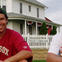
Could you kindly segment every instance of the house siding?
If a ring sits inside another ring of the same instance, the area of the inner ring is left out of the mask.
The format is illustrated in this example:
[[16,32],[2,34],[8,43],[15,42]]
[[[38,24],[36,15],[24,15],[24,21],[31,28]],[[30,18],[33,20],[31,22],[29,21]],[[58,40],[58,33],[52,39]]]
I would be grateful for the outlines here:
[[13,29],[18,32],[20,33],[20,24],[15,22],[13,22]]
[[13,12],[13,6],[12,8],[13,4],[13,0],[6,0],[6,7],[7,13],[12,12]]
[[18,0],[13,0],[13,7],[12,5],[13,9],[13,12],[16,13],[20,13],[20,1]]
[[8,21],[7,28],[13,29],[13,22],[12,21]]
[[[39,8],[39,18],[45,19],[44,18],[44,14],[45,16],[44,11],[45,11],[44,8],[40,8],[42,7],[37,6],[27,3],[24,2],[23,5],[23,14],[29,16],[36,17],[37,19],[37,8]],[[31,12],[29,12],[29,6],[28,8],[29,4],[31,7]]]
[[[7,0],[7,2],[8,2],[6,6],[7,6],[7,12],[12,12],[21,14],[20,13],[20,3],[22,3],[22,14],[25,15],[35,17],[37,18],[37,8],[39,8],[39,18],[45,19],[44,18],[45,13],[44,15],[45,11],[45,9],[41,7],[37,6],[33,4],[28,3],[23,1],[15,0],[9,0],[11,1]],[[31,7],[31,12],[29,12],[29,4]]]
[[8,28],[12,29],[20,33],[20,24],[12,21],[9,21],[7,27]]

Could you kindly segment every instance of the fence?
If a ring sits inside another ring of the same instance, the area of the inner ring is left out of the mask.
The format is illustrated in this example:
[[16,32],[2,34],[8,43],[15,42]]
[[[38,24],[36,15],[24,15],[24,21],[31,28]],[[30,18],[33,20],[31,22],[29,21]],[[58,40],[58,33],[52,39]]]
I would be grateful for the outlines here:
[[53,36],[45,35],[31,35],[27,34],[29,35],[22,35],[27,42],[30,47],[33,48],[44,48],[48,49]]

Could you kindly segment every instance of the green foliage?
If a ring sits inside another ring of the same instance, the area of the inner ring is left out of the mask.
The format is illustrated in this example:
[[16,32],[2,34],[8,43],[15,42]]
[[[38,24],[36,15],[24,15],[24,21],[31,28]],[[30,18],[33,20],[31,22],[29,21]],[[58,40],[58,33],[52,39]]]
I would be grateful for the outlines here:
[[53,26],[53,28],[50,34],[51,35],[55,35],[57,33],[56,29],[58,28],[55,26]]
[[46,24],[47,23],[43,22],[42,27],[41,25],[39,32],[40,30],[39,34],[42,35],[46,35],[47,33],[47,29]]

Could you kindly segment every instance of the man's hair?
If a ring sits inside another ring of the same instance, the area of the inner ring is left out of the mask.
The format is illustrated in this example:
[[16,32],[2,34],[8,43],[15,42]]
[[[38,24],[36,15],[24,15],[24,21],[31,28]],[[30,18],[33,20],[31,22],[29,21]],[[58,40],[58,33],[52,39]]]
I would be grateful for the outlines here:
[[8,18],[6,11],[1,8],[0,9],[0,14],[4,14],[6,18],[7,20]]

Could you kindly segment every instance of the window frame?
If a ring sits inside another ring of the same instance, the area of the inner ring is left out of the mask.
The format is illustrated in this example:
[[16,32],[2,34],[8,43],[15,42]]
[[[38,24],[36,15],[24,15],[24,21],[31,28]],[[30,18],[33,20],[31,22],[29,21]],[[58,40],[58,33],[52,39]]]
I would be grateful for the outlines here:
[[29,12],[31,12],[31,5],[27,6],[29,7]]
[[22,3],[20,3],[20,13],[22,13]]
[[37,17],[39,17],[39,8],[37,8]]

